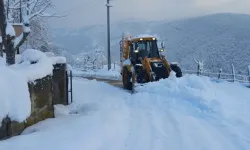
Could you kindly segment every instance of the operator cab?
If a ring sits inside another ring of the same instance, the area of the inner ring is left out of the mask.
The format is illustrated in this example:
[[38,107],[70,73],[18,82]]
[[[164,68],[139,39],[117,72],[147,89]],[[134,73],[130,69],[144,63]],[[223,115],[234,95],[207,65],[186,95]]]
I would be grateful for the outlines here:
[[[148,58],[160,58],[160,53],[158,47],[156,38],[138,38],[133,40],[132,40],[130,44],[130,56],[132,63],[137,64],[141,64],[141,59],[142,61],[145,57]],[[163,48],[161,48],[160,51],[163,52]]]

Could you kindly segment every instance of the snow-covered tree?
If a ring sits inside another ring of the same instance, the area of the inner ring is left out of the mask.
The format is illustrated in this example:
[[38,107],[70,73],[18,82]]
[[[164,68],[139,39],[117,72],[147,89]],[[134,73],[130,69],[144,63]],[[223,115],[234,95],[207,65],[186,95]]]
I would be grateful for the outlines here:
[[49,27],[48,28],[47,18],[54,17],[60,17],[54,13],[50,14],[46,13],[47,8],[52,8],[54,7],[52,1],[53,0],[4,0],[7,1],[6,6],[7,9],[9,13],[8,18],[8,19],[12,21],[10,22],[17,23],[24,21],[25,16],[30,22],[30,27],[33,32],[31,32],[29,36],[26,44],[31,48],[42,50],[47,49],[47,50],[51,49],[51,38],[52,38],[48,31]]
[[204,62],[202,61],[197,61],[195,58],[194,60],[198,66],[197,73],[198,75],[202,75],[200,74],[204,73]]
[[[16,38],[16,34],[14,29],[13,27],[6,16],[5,4],[6,4],[4,0],[1,0],[0,3],[0,23],[2,36],[2,40],[0,41],[4,44],[0,44],[1,46],[1,50],[4,48],[6,55],[6,64],[9,65],[15,64],[15,53],[17,49],[21,46],[26,39],[30,32],[29,23],[29,19],[28,15],[25,16],[22,23],[23,27],[23,30],[22,35]],[[9,9],[7,9],[7,16],[9,16]],[[10,6],[10,4],[9,0],[8,0],[7,5]]]
[[[72,56],[72,55],[70,56],[66,55],[68,56],[63,55],[67,58],[69,64],[70,64],[74,67],[84,69],[101,69],[103,65],[107,60],[106,61],[105,53],[103,48],[99,48],[95,50],[90,52],[82,52],[79,54]],[[71,59],[72,58],[74,59]]]

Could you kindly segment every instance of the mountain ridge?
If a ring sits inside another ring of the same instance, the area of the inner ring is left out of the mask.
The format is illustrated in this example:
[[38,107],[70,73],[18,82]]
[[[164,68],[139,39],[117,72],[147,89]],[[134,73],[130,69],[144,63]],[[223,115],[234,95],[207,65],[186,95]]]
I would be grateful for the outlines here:
[[[166,49],[164,53],[170,61],[178,61],[184,69],[196,69],[197,67],[193,59],[202,60],[206,63],[204,67],[211,71],[217,71],[221,68],[226,72],[231,72],[231,65],[234,64],[237,73],[243,74],[247,74],[247,66],[250,65],[250,15],[243,14],[223,13],[219,14],[213,14],[200,17],[195,17],[171,21],[157,21],[135,22],[120,22],[111,25],[111,49],[112,61],[119,61],[119,44],[123,31],[129,31],[132,35],[145,34],[156,34],[160,39],[165,41]],[[85,27],[74,31],[67,31],[68,33],[59,30],[55,30],[54,34],[58,36],[56,42],[63,44],[69,53],[76,54],[85,51],[90,51],[99,47],[106,49],[106,25],[96,25],[94,26]]]

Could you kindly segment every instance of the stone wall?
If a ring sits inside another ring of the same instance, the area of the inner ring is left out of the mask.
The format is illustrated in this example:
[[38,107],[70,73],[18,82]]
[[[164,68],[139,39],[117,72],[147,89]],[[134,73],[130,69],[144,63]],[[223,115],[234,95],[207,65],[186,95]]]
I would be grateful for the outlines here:
[[36,80],[33,82],[28,83],[30,95],[31,103],[31,114],[29,118],[24,122],[20,123],[13,121],[11,121],[7,116],[2,122],[2,124],[0,128],[0,140],[1,140],[14,136],[18,135],[26,128],[48,118],[53,118],[54,116],[54,109],[53,105],[56,104],[62,104],[67,105],[68,103],[68,99],[67,94],[68,90],[66,85],[67,81],[66,64],[58,64],[54,66],[53,75],[54,76],[49,76],[49,75],[41,79]]
[[54,64],[53,77],[53,87],[54,91],[53,94],[53,98],[54,104],[59,104],[68,105],[68,79],[66,67],[66,64],[56,64],[55,66]]

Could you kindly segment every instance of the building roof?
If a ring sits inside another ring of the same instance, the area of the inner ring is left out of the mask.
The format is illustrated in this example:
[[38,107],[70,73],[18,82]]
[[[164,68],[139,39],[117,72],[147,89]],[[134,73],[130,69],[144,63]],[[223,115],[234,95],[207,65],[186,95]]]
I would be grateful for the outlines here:
[[[15,31],[16,35],[16,37],[18,37],[22,34],[23,30],[22,28],[22,24],[18,23],[11,23]],[[2,36],[1,31],[0,32],[0,36]]]

